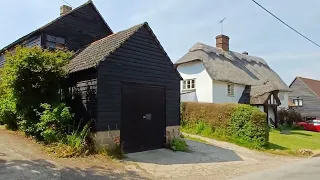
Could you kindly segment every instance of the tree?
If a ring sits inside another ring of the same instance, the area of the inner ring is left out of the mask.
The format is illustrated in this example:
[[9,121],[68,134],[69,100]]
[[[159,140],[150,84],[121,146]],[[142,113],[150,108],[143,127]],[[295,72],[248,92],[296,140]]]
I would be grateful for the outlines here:
[[34,125],[39,122],[39,118],[37,118],[36,112],[40,110],[41,103],[46,103],[53,104],[58,103],[61,98],[59,93],[62,88],[62,82],[67,78],[67,70],[65,68],[72,56],[72,52],[61,50],[51,51],[38,47],[28,48],[19,46],[12,52],[7,52],[5,56],[5,64],[0,73],[0,98],[4,98],[11,97],[12,101],[15,101],[17,114],[21,119],[20,125],[25,132],[34,135],[35,129]]

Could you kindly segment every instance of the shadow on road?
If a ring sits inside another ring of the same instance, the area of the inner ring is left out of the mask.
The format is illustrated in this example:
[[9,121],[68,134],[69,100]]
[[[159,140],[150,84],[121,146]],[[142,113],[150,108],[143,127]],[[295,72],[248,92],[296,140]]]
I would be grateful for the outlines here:
[[105,167],[101,167],[97,166],[84,169],[67,167],[58,167],[54,164],[46,160],[41,159],[35,160],[16,160],[8,161],[0,159],[0,179],[42,179],[46,180],[51,179],[89,180],[111,179],[147,179],[140,176],[134,171],[129,171],[125,173],[120,173],[113,169],[106,169]]
[[177,164],[186,164],[209,163],[229,162],[236,161],[243,161],[241,157],[232,150],[226,149],[211,145],[194,141],[186,140],[189,147],[190,152],[174,152],[170,150],[166,149],[161,149],[142,152],[128,154],[128,159],[125,160],[129,161],[147,163],[166,165]]

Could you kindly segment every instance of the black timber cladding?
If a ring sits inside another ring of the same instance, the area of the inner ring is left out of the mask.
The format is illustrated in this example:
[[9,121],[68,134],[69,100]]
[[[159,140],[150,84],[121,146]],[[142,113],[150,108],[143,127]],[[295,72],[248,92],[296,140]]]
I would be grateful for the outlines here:
[[[63,38],[65,38],[67,42],[67,47],[71,50],[77,50],[81,47],[106,36],[113,33],[112,31],[106,23],[96,8],[92,1],[88,1],[88,2],[76,8],[70,12],[66,14],[59,17],[51,22],[36,30],[24,36],[7,46],[0,50],[0,54],[7,50],[12,48],[17,45],[29,40],[31,38],[42,33],[51,35]],[[42,44],[46,44],[43,41]]]
[[68,81],[69,79],[69,93],[68,104],[71,106],[72,110],[75,114],[75,119],[79,121],[81,120],[85,122],[86,122],[91,119],[96,119],[97,99],[96,100],[97,86],[97,74],[96,69],[90,69],[88,70],[79,72],[71,74],[70,75]]
[[98,104],[97,109],[97,130],[120,129],[121,125],[121,88],[124,83],[129,83],[144,84],[165,87],[166,105],[166,126],[180,125],[180,77],[176,70],[173,68],[173,64],[149,29],[148,25],[146,23],[117,49],[103,61],[98,65],[97,70],[98,74],[97,81],[97,100]]
[[[42,37],[41,35],[35,35],[31,37],[30,38],[23,42],[22,42],[21,46],[22,45],[26,47],[31,47],[29,48],[37,46],[41,47]],[[5,62],[5,53],[1,53],[3,54],[0,54],[0,68],[3,67],[3,66]]]
[[297,106],[295,110],[300,113],[301,113],[302,116],[314,116],[319,118],[320,116],[320,98],[313,93],[308,86],[304,83],[298,78],[296,78],[292,83],[290,86],[290,90],[292,90],[293,91],[289,93],[289,100],[292,101],[298,97],[303,100],[303,106]]

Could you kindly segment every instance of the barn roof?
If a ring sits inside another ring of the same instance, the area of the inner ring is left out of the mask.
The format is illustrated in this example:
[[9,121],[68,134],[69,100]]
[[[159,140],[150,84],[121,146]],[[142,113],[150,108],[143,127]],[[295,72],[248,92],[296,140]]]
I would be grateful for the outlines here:
[[[320,97],[320,81],[318,80],[311,79],[302,77],[297,77],[294,79],[298,79],[304,83],[316,96]],[[289,85],[291,86],[294,81]]]
[[187,54],[186,54],[175,63],[177,65],[199,60],[203,62],[205,68],[212,79],[214,80],[233,83],[247,85],[255,86],[256,87],[253,93],[257,92],[260,93],[265,91],[263,86],[261,89],[259,86],[268,85],[268,88],[275,90],[290,91],[288,87],[284,82],[279,76],[278,74],[274,72],[262,58],[247,55],[231,51],[227,52],[211,46],[201,43],[196,43],[193,47],[192,46]]
[[[112,54],[116,50],[122,46],[132,36],[141,28],[144,27],[148,29],[148,30],[157,42],[160,48],[167,57],[172,64],[172,69],[174,66],[172,62],[167,54],[154,34],[152,30],[149,26],[147,22],[144,23],[136,25],[128,29],[110,35],[104,38],[99,40],[92,43],[74,57],[70,62],[67,67],[70,73],[72,73],[84,70],[91,68],[97,67],[101,61],[105,60],[105,58]],[[176,72],[181,80],[182,78],[175,68],[175,74]]]
[[148,23],[143,23],[134,26],[128,29],[110,35],[104,38],[99,40],[92,43],[81,52],[73,58],[70,62],[68,66],[69,72],[71,73],[95,67],[107,56],[113,52],[119,47],[136,32],[144,25]]
[[[99,27],[106,30],[105,31],[112,33],[112,31],[99,12],[91,0],[89,0],[89,1],[78,7],[65,14],[60,16],[47,24],[37,29],[22,37],[10,44],[0,50],[0,54],[19,44],[20,44],[29,38],[42,32],[47,32],[59,34],[59,32],[57,32],[56,26],[63,27],[63,32],[61,33],[65,34],[67,30],[65,27],[65,24],[71,24],[75,21],[74,18],[81,19],[88,19],[89,15],[87,12],[93,13],[97,14],[97,18],[94,20],[101,22],[102,26]],[[75,31],[71,28],[70,27],[71,32],[67,32],[79,36],[83,35],[83,32],[79,32]],[[90,35],[93,36],[97,36],[94,34]]]

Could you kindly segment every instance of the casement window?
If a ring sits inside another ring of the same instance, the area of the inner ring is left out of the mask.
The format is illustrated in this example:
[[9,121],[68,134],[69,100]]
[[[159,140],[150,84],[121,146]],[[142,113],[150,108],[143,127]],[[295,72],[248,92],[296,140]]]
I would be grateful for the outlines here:
[[297,106],[303,106],[303,100],[298,97],[297,99],[293,99],[293,103]]
[[182,90],[190,90],[195,89],[195,79],[185,79],[187,80],[183,80],[183,85]]
[[227,95],[230,96],[234,96],[234,84],[228,84],[227,87]]

